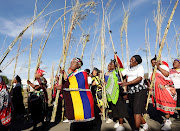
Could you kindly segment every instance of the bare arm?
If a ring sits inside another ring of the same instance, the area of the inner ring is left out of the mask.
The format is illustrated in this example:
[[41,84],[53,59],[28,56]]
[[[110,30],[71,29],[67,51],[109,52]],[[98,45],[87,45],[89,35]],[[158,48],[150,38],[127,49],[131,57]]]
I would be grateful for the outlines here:
[[169,76],[169,72],[163,69],[159,66],[157,66],[157,67],[164,76],[167,77]]
[[27,84],[29,84],[32,88],[36,90],[42,87],[39,86],[41,85],[36,85],[32,84],[29,80],[27,80]]

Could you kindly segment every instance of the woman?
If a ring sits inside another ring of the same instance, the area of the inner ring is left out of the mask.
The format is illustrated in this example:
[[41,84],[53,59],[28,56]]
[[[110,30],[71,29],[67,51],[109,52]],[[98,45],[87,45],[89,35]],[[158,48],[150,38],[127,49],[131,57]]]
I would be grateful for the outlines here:
[[120,80],[119,76],[115,69],[117,66],[117,65],[115,60],[111,60],[111,61],[108,65],[109,73],[107,82],[106,87],[107,99],[110,105],[109,105],[112,109],[112,117],[117,120],[118,120],[118,123],[113,126],[118,129],[115,130],[118,131],[124,131],[125,129],[123,125],[123,118],[128,117],[128,111],[127,113],[126,103],[123,99],[123,91],[122,87],[117,84],[121,81]]
[[47,82],[45,78],[43,76],[45,71],[38,69],[35,75],[35,80],[32,84],[29,80],[27,80],[27,84],[29,84],[35,91],[39,91],[36,95],[36,93],[31,94],[29,101],[31,115],[33,120],[34,128],[35,130],[37,127],[38,119],[42,121],[43,126],[46,126],[44,120],[48,121],[51,119],[48,116],[49,112],[48,111],[48,100],[47,89],[46,91],[47,87]]
[[98,113],[102,112],[102,88],[101,81],[99,77],[100,71],[98,68],[94,67],[93,71],[92,72],[92,79],[91,90],[95,103],[98,107],[100,109],[97,109],[97,112],[100,112]]
[[21,82],[21,78],[17,75],[14,80],[13,82],[15,85],[15,87],[13,89],[13,94],[12,101],[14,109],[14,117],[16,120],[16,116],[19,115],[23,115],[25,110],[24,104],[23,103],[22,88]]
[[100,131],[101,129],[101,121],[97,121],[93,119],[96,117],[94,113],[94,104],[93,97],[88,85],[87,76],[87,72],[83,71],[80,69],[83,64],[81,59],[79,58],[75,58],[73,59],[72,59],[68,73],[67,81],[62,85],[62,83],[55,88],[60,89],[62,89],[65,102],[66,116],[71,123],[70,127],[70,131]]
[[129,101],[129,105],[132,110],[134,115],[135,125],[135,131],[139,130],[140,126],[140,124],[143,124],[143,129],[141,130],[146,130],[148,129],[148,125],[147,124],[143,118],[142,114],[143,114],[145,110],[145,106],[147,91],[146,87],[144,85],[144,69],[142,65],[141,66],[142,60],[142,58],[138,55],[134,55],[130,60],[130,67],[128,67],[124,70],[122,71],[122,75],[127,77],[127,82],[123,82],[122,84],[123,88],[125,86],[127,86],[128,96]]
[[178,113],[180,117],[180,60],[179,59],[175,59],[173,63],[173,67],[174,68],[170,69],[170,77],[172,80],[174,84],[177,94],[177,107],[176,108],[178,112]]
[[[169,75],[169,68],[167,63],[163,61],[161,63],[160,61],[156,62],[156,57],[152,59],[151,62],[153,68],[153,70],[155,66],[157,66],[157,70],[155,76],[155,84],[153,92],[152,99],[153,105],[157,108],[155,109],[159,110],[165,114],[165,117],[166,119],[163,126],[162,126],[161,130],[170,130],[171,128],[171,126],[170,126],[172,123],[169,118],[170,118],[170,114],[174,114],[175,109],[176,105],[176,92],[174,87],[173,84],[172,80],[168,77]],[[150,74],[150,80],[152,80],[152,74]]]
[[7,131],[9,131],[9,126],[11,123],[11,103],[10,96],[5,83],[3,80],[2,76],[0,76],[0,130]]
[[[112,110],[111,103],[108,103],[109,107],[106,109],[108,114],[107,113],[108,117],[107,115],[108,120],[107,118],[106,123],[112,123],[113,121]],[[109,79],[109,74],[112,72],[110,64],[108,64],[108,66],[107,70],[108,70],[105,74],[104,76],[105,80],[105,85],[107,85],[108,77]]]

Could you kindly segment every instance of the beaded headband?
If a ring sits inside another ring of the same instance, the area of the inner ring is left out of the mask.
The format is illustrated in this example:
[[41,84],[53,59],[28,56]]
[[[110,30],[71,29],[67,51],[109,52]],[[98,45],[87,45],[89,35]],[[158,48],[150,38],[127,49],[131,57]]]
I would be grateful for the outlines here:
[[77,63],[81,65],[81,61],[77,58],[76,57],[72,59],[77,62]]

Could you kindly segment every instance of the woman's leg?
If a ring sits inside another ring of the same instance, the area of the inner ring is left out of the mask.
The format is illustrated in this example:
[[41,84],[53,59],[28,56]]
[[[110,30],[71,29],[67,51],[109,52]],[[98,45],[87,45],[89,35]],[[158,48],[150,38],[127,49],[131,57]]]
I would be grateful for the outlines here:
[[135,129],[138,130],[139,130],[139,129],[141,122],[141,114],[134,114],[135,124]]

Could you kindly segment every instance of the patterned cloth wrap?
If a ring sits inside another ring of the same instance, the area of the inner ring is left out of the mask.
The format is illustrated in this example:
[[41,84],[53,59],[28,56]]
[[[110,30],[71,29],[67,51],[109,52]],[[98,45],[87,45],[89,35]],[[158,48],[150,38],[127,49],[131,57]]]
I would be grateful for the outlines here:
[[109,73],[109,76],[106,87],[107,98],[108,102],[111,102],[116,105],[117,102],[119,97],[119,91],[118,78],[116,74],[116,73],[115,69],[114,71]]
[[[154,92],[156,93],[152,93],[155,95],[152,95],[152,101],[154,106],[156,106],[156,109],[161,111],[165,113],[174,114],[174,112],[176,108],[176,106],[177,94],[173,94],[172,91],[172,90],[176,90],[175,89],[173,85],[173,82],[170,80],[166,80],[164,76],[161,74],[157,72],[156,71],[155,78],[155,83]],[[152,80],[152,75],[151,78]]]
[[11,122],[11,109],[10,96],[7,89],[6,85],[3,80],[1,76],[0,77],[0,116],[1,124],[6,126],[10,124]]
[[64,98],[65,100],[66,116],[70,122],[81,122],[90,121],[94,119],[94,106],[93,97],[90,89],[89,88],[87,80],[87,72],[83,71],[76,71],[78,72],[74,72],[68,76],[68,84],[64,84],[63,89]]

